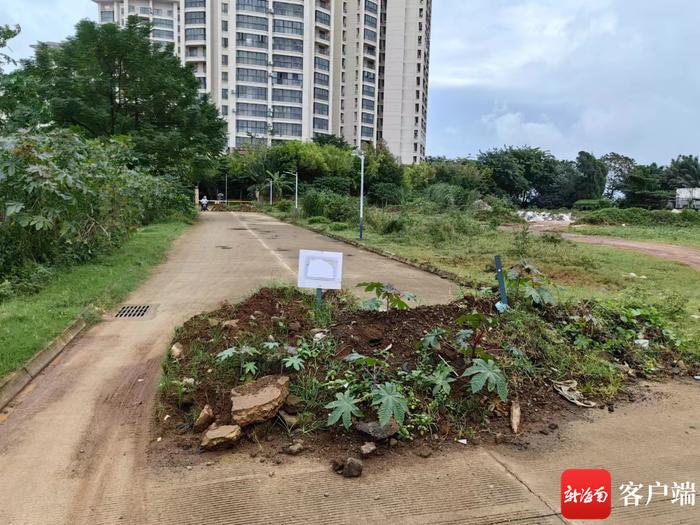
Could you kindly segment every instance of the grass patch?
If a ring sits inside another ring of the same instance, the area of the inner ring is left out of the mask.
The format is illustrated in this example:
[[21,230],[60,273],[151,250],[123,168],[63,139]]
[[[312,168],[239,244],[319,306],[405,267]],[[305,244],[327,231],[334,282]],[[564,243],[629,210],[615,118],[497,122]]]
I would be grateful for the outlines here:
[[578,225],[572,229],[572,233],[587,235],[596,235],[613,237],[631,240],[649,241],[700,248],[700,227],[651,226],[608,226]]
[[55,268],[55,275],[50,284],[35,295],[23,296],[0,303],[0,377],[4,377],[24,364],[68,326],[90,305],[100,309],[108,309],[120,301],[143,281],[153,267],[162,261],[173,240],[182,233],[187,226],[184,222],[168,222],[151,225],[140,229],[123,245],[110,255],[100,257],[90,263],[65,269]]

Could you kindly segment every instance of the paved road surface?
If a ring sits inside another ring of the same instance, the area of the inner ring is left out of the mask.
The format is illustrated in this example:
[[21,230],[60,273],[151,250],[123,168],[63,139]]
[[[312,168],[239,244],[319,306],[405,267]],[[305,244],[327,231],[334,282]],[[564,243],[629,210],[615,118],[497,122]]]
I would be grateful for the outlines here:
[[[456,291],[455,285],[436,277],[258,214],[207,214],[177,242],[166,262],[125,302],[157,305],[156,316],[141,320],[106,320],[92,328],[38,378],[0,419],[0,524],[108,524],[391,523],[547,524],[565,522],[558,515],[558,477],[563,467],[607,465],[618,476],[641,482],[691,480],[700,482],[699,385],[687,383],[656,388],[668,397],[612,415],[596,411],[593,422],[579,422],[560,429],[564,445],[540,443],[532,450],[517,453],[508,448],[470,448],[426,459],[389,463],[379,472],[370,471],[359,480],[344,480],[311,458],[300,457],[277,467],[272,478],[267,467],[245,454],[233,452],[215,466],[167,467],[150,464],[147,454],[160,362],[175,327],[192,315],[215,307],[222,299],[236,301],[272,279],[293,280],[298,248],[340,250],[346,254],[346,284],[351,285],[363,280],[387,281],[414,292],[426,302],[447,302]],[[619,511],[619,523],[700,523],[698,510],[678,509],[666,501],[637,512]]]

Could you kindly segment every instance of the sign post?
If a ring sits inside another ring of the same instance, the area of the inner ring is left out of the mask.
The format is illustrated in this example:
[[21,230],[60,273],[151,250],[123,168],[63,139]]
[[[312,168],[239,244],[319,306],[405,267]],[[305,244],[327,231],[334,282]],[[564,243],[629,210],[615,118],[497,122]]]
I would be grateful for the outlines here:
[[499,312],[501,309],[505,310],[508,306],[508,299],[505,278],[503,274],[502,262],[500,256],[495,256],[495,262],[496,268],[500,294],[500,302],[501,308],[499,308]]
[[316,309],[321,307],[323,290],[338,289],[342,289],[342,276],[343,254],[338,252],[328,252],[304,250],[300,250],[299,255],[298,284],[298,288],[307,288],[316,290]]

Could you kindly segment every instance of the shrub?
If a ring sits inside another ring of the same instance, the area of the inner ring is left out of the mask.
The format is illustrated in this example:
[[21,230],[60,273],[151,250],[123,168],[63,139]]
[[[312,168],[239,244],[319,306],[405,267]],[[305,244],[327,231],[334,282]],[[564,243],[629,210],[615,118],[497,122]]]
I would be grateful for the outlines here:
[[597,210],[604,209],[612,207],[612,203],[606,199],[583,199],[577,201],[573,204],[573,208],[579,210]]
[[[163,219],[175,213],[192,214],[194,207],[184,189],[168,177],[157,177],[128,168],[132,155],[128,144],[111,141],[86,140],[71,132],[63,130],[39,134],[20,133],[0,138],[0,195],[4,198],[5,220],[0,225],[0,281],[8,281],[16,293],[35,291],[40,285],[43,266],[84,262],[98,254],[107,252],[121,244],[135,227]],[[39,277],[32,275],[38,271]]]
[[292,201],[288,200],[282,200],[275,203],[275,208],[281,212],[286,213],[291,213],[295,204]]
[[369,208],[366,213],[365,220],[366,224],[374,231],[383,235],[386,235],[403,232],[406,228],[408,221],[404,216],[374,208]]
[[425,198],[443,207],[464,207],[473,202],[477,197],[476,193],[470,190],[466,190],[460,186],[444,183],[438,183],[427,187],[424,193]]
[[305,194],[301,204],[305,217],[325,217],[331,222],[357,222],[359,215],[359,201],[350,197],[339,195],[331,192],[314,190],[312,189]]
[[404,190],[400,185],[391,183],[377,183],[370,188],[369,195],[369,202],[380,206],[395,205],[401,203],[404,197]]
[[316,216],[308,219],[308,223],[311,224],[329,224],[333,221],[330,221],[328,218],[321,216]]
[[353,182],[351,178],[334,176],[332,177],[324,177],[314,180],[313,187],[322,191],[328,191],[339,194],[350,194],[353,188]]

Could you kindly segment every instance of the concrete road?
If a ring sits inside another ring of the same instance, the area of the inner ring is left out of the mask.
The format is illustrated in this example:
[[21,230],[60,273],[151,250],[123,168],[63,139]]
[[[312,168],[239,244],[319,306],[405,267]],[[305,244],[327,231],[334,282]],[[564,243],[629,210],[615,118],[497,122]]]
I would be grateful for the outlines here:
[[[362,280],[387,281],[415,293],[426,303],[449,301],[458,287],[444,280],[261,215],[209,213],[179,239],[167,260],[125,303],[154,305],[155,315],[132,321],[108,316],[68,349],[0,417],[0,524],[54,524],[170,523],[174,524],[323,523],[406,523],[541,524],[565,522],[558,514],[558,478],[563,467],[601,465],[637,482],[676,481],[683,476],[700,483],[700,457],[697,453],[700,385],[669,385],[660,400],[631,408],[622,416],[597,413],[591,422],[580,422],[561,429],[564,447],[555,442],[518,454],[508,448],[491,449],[470,447],[427,459],[396,459],[356,480],[346,480],[331,473],[326,465],[302,456],[277,467],[270,477],[270,467],[237,451],[213,466],[197,465],[190,469],[151,463],[147,455],[160,362],[176,326],[194,314],[214,308],[221,300],[237,301],[271,279],[294,280],[297,250],[301,248],[342,251],[346,254],[345,281],[349,287]],[[620,524],[629,519],[641,523],[700,523],[698,509],[680,508],[662,500],[656,508],[619,512]]]

